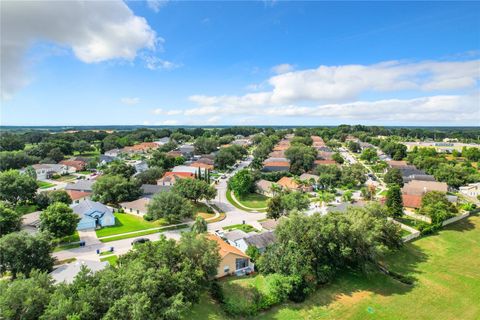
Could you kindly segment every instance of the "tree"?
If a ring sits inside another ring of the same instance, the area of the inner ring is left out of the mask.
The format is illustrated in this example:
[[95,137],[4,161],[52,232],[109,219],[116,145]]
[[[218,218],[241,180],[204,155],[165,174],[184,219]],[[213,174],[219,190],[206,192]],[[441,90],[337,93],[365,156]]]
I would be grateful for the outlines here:
[[195,151],[196,154],[208,154],[212,152],[217,150],[218,146],[218,142],[215,138],[211,138],[203,136],[201,136],[196,139],[194,143]]
[[32,179],[37,180],[37,175],[35,170],[32,166],[28,166],[25,170],[25,172],[24,173],[32,178]]
[[0,200],[0,237],[12,232],[19,231],[21,227],[22,221],[22,216],[9,207],[7,204]]
[[233,177],[229,179],[228,184],[229,189],[233,191],[235,195],[241,198],[242,197],[254,191],[255,185],[255,179],[253,175],[250,171],[246,169],[242,169],[236,173]]
[[430,217],[432,221],[432,224],[440,224],[445,220],[454,216],[454,214],[458,212],[457,208],[447,199],[445,193],[440,192],[436,191],[430,191],[423,196],[421,206],[418,213]]
[[313,165],[315,159],[317,155],[317,151],[312,147],[307,146],[300,144],[296,145],[293,145],[286,150],[285,153],[286,158],[290,160],[290,171],[294,174],[298,175],[311,169]]
[[257,261],[261,254],[259,249],[256,246],[250,245],[247,247],[247,251],[246,249],[245,254],[249,256],[251,261],[253,262]]
[[57,190],[53,191],[47,192],[49,200],[49,204],[52,204],[58,202],[68,205],[72,204],[72,200],[68,193],[66,191],[62,190]]
[[77,214],[73,213],[73,210],[69,206],[61,202],[57,202],[52,204],[40,214],[40,230],[49,232],[51,234],[56,238],[60,238],[71,235],[75,232],[78,223],[80,219]]
[[319,178],[317,182],[321,189],[330,189],[338,185],[342,176],[342,172],[340,168],[339,168],[335,165],[320,165],[316,167],[316,172],[319,177]]
[[342,200],[345,202],[350,202],[352,201],[353,193],[351,190],[349,190],[345,191],[342,195]]
[[361,189],[361,194],[364,199],[369,200],[373,200],[375,196],[376,192],[376,187],[372,183]]
[[56,163],[60,162],[60,161],[64,160],[64,154],[60,148],[53,148],[47,153],[47,157],[50,159],[51,159]]
[[134,167],[122,161],[113,161],[107,168],[104,172],[105,174],[110,175],[115,175],[122,176],[128,179],[129,178],[136,173],[136,171]]
[[154,196],[148,205],[148,214],[147,218],[152,218],[150,219],[157,220],[163,218],[169,223],[176,222],[184,219],[193,217],[194,211],[193,207],[189,201],[180,195],[174,192],[161,192],[154,195]]
[[404,183],[403,184],[403,179],[401,171],[397,168],[390,168],[387,172],[384,177],[384,182],[388,184],[389,185],[395,184],[401,186],[399,187],[403,187]]
[[49,302],[55,287],[51,278],[47,273],[42,273],[33,271],[29,278],[22,276],[13,281],[0,281],[0,308],[3,319],[36,320],[40,318]]
[[380,205],[369,205],[363,208],[349,207],[345,213],[331,213],[324,215],[316,213],[311,216],[307,216],[300,214],[293,214],[287,219],[282,219],[275,230],[276,242],[266,250],[257,261],[256,265],[262,273],[276,273],[288,276],[294,276],[310,285],[303,286],[302,290],[314,289],[317,284],[325,282],[333,278],[338,271],[349,268],[365,270],[370,266],[377,266],[379,261],[385,253],[399,248],[402,244],[399,227],[387,219],[386,211]]
[[25,146],[25,143],[19,134],[9,133],[3,132],[0,136],[0,150],[3,151],[10,151],[23,150]]
[[216,194],[216,189],[203,180],[193,179],[180,179],[173,185],[172,191],[187,199],[197,202],[199,200],[204,199],[209,200],[215,198]]
[[122,176],[116,175],[105,175],[98,178],[96,183],[93,186],[92,200],[99,201],[103,203],[117,203],[125,201],[131,201],[136,199],[142,194],[140,187],[136,181],[127,179]]
[[275,195],[267,201],[267,216],[269,219],[273,219],[277,220],[278,219],[284,214],[285,208],[284,208],[282,199],[280,194],[276,194],[278,195]]
[[215,163],[215,168],[222,170],[226,170],[227,168],[232,166],[235,164],[236,160],[235,155],[230,151],[233,149],[225,148],[221,148],[215,156],[214,165]]
[[347,144],[347,148],[352,152],[356,153],[360,152],[361,148],[359,143],[358,142],[350,141]]
[[364,160],[370,163],[372,163],[379,159],[378,158],[376,150],[373,148],[367,148],[361,153],[360,158],[362,160]]
[[282,200],[284,207],[287,212],[294,211],[303,211],[308,209],[310,203],[308,195],[304,193],[297,191],[291,191],[293,192],[288,192],[281,195]]
[[7,170],[9,171],[0,172],[0,200],[7,201],[15,205],[19,202],[31,201],[35,198],[35,194],[38,187],[35,180],[28,175],[20,174],[18,170]]
[[197,216],[194,223],[191,228],[191,231],[198,234],[207,232],[207,222],[201,216]]
[[165,170],[159,167],[153,167],[143,171],[145,172],[138,173],[135,177],[139,182],[141,184],[156,184],[158,179],[159,179],[164,175],[165,171]]
[[388,212],[391,217],[401,217],[403,214],[403,203],[401,191],[400,187],[397,185],[391,185],[387,192],[385,205],[388,208]]
[[31,235],[24,231],[7,234],[0,239],[0,273],[10,271],[14,279],[20,273],[29,276],[32,270],[37,269],[41,271],[50,271],[53,266],[54,259],[50,255],[53,249],[48,237],[41,233],[35,235]]
[[343,168],[341,176],[341,182],[344,186],[351,187],[362,185],[366,182],[365,168],[360,164],[358,163],[353,165],[346,167]]
[[339,152],[335,152],[332,156],[332,158],[335,162],[339,164],[343,164],[344,163],[344,159]]
[[92,145],[85,141],[81,140],[80,140],[72,143],[72,148],[76,151],[77,151],[81,154],[88,152],[94,151],[95,150],[93,146],[92,148]]

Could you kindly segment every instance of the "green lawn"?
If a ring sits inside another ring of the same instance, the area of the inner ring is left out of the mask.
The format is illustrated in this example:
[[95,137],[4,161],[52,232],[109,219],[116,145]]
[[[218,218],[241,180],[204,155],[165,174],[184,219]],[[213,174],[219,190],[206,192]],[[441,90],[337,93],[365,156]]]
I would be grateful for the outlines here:
[[[408,319],[452,319],[473,320],[480,319],[480,305],[477,300],[480,295],[480,278],[477,273],[480,268],[480,217],[476,215],[453,224],[436,234],[409,243],[400,251],[386,257],[385,261],[391,270],[413,278],[415,281],[413,285],[407,285],[381,273],[374,273],[367,276],[360,273],[350,272],[341,273],[332,283],[321,288],[306,301],[299,304],[285,303],[257,316],[258,319],[292,320],[301,319],[353,319],[357,320],[370,319],[387,320]],[[209,297],[204,295],[199,304],[195,305],[184,319],[229,319]],[[241,297],[236,286],[234,290],[225,293]]]
[[255,210],[253,210],[247,209],[238,204],[237,202],[233,200],[231,193],[228,189],[226,193],[226,198],[229,202],[231,204],[237,208],[243,211],[251,212]]
[[76,173],[78,174],[89,175],[93,172],[89,171],[77,171]]
[[55,185],[55,184],[44,181],[37,181],[37,184],[40,189],[44,189],[54,187]]
[[54,252],[70,249],[79,247],[81,245],[78,243],[80,240],[78,232],[77,230],[73,235],[64,237],[59,239],[58,240],[58,245],[54,248]]
[[399,218],[396,218],[394,219],[402,223],[415,229],[418,229],[419,226],[423,224],[427,224],[427,223],[413,218],[405,215],[403,215],[403,216]]
[[224,230],[232,230],[236,229],[241,230],[247,233],[250,232],[255,231],[253,232],[257,232],[259,231],[252,226],[248,224],[234,224],[236,225],[232,225],[223,227]]
[[200,216],[205,219],[207,219],[215,216],[215,214],[213,210],[204,203],[198,202],[196,203],[192,202],[192,204],[194,208],[195,214],[196,216]]
[[122,213],[115,213],[116,221],[115,225],[110,227],[105,227],[96,231],[97,237],[102,237],[136,231],[139,231],[152,228],[159,227],[166,224],[163,220],[151,221],[147,221],[140,217],[135,216],[130,214]]
[[118,256],[114,255],[112,255],[110,256],[101,258],[100,261],[108,261],[110,265],[114,266],[114,264],[115,266],[118,259]]
[[18,205],[15,207],[15,211],[20,214],[23,215],[37,211],[37,206],[33,204],[20,204],[22,205]]
[[172,230],[183,229],[188,227],[188,224],[182,224],[177,226],[165,227],[161,229],[149,230],[136,232],[131,234],[127,234],[100,239],[101,242],[104,243],[120,240],[131,238],[148,235],[151,234],[160,233],[164,231]]
[[256,193],[251,193],[247,195],[242,197],[237,197],[237,200],[244,206],[248,208],[260,209],[264,208],[263,209],[267,207],[267,202],[269,198],[263,195]]
[[56,181],[61,181],[63,182],[68,181],[75,180],[78,178],[74,175],[70,175],[70,174],[68,175],[64,175],[57,177],[59,178],[53,179]]

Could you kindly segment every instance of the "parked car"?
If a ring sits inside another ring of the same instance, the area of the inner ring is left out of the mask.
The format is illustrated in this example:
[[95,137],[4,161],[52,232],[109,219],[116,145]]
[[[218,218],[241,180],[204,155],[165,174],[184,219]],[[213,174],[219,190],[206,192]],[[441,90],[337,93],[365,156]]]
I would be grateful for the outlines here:
[[225,174],[221,176],[221,179],[226,179],[227,177]]
[[142,244],[150,241],[150,239],[146,238],[139,238],[132,241],[132,246],[138,244]]

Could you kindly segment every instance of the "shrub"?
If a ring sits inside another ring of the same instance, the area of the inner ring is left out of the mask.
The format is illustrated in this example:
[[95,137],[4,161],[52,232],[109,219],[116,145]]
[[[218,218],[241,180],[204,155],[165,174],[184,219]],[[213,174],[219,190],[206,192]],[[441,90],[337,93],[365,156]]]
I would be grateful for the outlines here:
[[224,298],[223,290],[221,286],[216,279],[210,282],[210,293],[212,298],[216,301],[223,304]]

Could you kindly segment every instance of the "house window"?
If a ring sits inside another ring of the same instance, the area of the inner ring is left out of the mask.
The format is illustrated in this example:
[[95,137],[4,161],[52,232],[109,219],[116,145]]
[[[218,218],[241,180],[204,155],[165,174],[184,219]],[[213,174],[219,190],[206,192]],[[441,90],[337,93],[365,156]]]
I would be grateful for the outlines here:
[[229,266],[224,266],[224,273],[228,273],[229,271]]
[[242,269],[248,267],[248,259],[243,258],[239,258],[237,259],[236,260],[236,270]]

